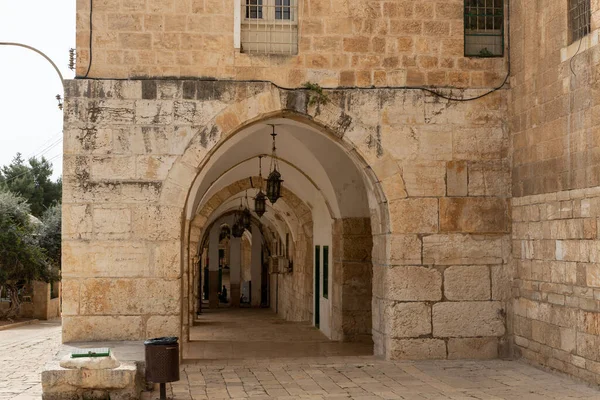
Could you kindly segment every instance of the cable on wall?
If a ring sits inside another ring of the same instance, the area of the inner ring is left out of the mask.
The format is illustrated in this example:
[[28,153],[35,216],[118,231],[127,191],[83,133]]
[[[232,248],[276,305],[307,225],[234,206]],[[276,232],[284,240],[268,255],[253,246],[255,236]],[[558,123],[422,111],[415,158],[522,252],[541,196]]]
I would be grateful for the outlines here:
[[[437,90],[423,86],[391,86],[365,87],[351,86],[321,87],[325,90],[378,90],[382,89],[405,90],[418,90],[426,92],[449,101],[466,102],[480,99],[502,89],[509,79],[511,71],[510,40],[510,0],[506,0],[507,8],[507,43],[508,53],[507,72],[505,77],[500,85],[486,92],[476,96],[466,98],[456,97],[442,93]],[[306,89],[302,88],[295,88],[285,87],[268,80],[238,80],[235,82],[250,83],[268,83],[282,90],[297,91]],[[92,62],[92,4],[93,0],[90,0],[90,60],[88,70],[83,78],[87,78]],[[128,80],[132,79],[147,80],[160,80],[173,79],[174,77],[161,77],[157,78],[143,77],[125,78],[116,79],[108,78],[94,78],[101,80]],[[178,79],[185,79],[185,77],[176,77]],[[201,80],[203,79],[191,78],[195,80]],[[460,88],[447,88],[450,90]],[[216,79],[209,79],[212,81],[216,81]]]
[[82,77],[83,79],[87,78],[91,68],[92,64],[92,59],[93,55],[92,50],[92,36],[93,30],[92,26],[93,8],[93,0],[90,0],[89,28],[89,59],[88,68],[85,75]]

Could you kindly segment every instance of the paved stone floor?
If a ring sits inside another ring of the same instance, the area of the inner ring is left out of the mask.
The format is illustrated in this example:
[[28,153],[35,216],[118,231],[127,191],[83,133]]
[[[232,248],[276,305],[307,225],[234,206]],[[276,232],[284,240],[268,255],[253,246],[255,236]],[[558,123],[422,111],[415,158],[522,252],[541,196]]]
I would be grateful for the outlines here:
[[[168,385],[168,397],[184,400],[245,398],[258,399],[340,399],[344,398],[363,399],[412,399],[416,400],[433,399],[473,399],[488,400],[511,399],[517,400],[570,399],[600,399],[600,391],[575,382],[568,378],[548,373],[520,362],[495,360],[487,361],[445,361],[389,362],[378,360],[373,357],[334,357],[330,358],[249,361],[215,361],[202,365],[183,365],[181,381]],[[155,392],[145,394],[145,399],[157,399],[159,394]]]
[[[495,360],[489,361],[440,361],[390,362],[379,360],[371,356],[352,356],[348,357],[326,357],[280,358],[245,360],[208,360],[182,365],[181,381],[168,385],[169,397],[180,400],[245,398],[260,399],[328,399],[343,398],[366,399],[478,399],[482,400],[519,399],[600,399],[600,391],[562,376],[549,373],[519,362]],[[58,322],[43,322],[33,325],[0,331],[0,399],[41,400],[40,372],[48,360],[60,351],[60,326]],[[158,399],[158,391],[144,393],[144,399]]]
[[372,343],[343,343],[330,341],[324,334],[308,322],[290,322],[284,320],[268,309],[234,308],[220,308],[218,309],[205,309],[202,315],[198,317],[190,331],[190,338],[192,342],[184,346],[184,358],[199,360],[283,357],[327,356],[360,356],[373,354]]
[[44,366],[59,351],[61,339],[60,320],[54,321],[43,321],[39,323],[0,331],[0,399],[30,400],[41,399],[41,371]]

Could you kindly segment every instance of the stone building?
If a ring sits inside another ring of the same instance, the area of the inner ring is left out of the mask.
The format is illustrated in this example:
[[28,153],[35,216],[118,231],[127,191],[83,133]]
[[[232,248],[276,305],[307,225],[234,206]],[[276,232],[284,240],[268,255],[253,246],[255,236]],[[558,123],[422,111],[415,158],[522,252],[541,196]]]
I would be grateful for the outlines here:
[[[599,255],[598,226],[600,187],[598,76],[600,4],[597,0],[439,0],[106,0],[94,2],[77,1],[77,79],[67,82],[65,94],[63,240],[63,340],[134,340],[163,335],[181,336],[185,349],[206,281],[210,306],[218,306],[219,232],[233,227],[239,207],[253,200],[276,159],[284,182],[282,195],[261,218],[253,212],[246,232],[240,238],[229,236],[228,249],[230,295],[235,306],[245,288],[251,306],[268,305],[285,319],[310,321],[332,340],[372,342],[374,354],[391,359],[490,358],[515,355],[600,384]],[[273,129],[276,133],[277,158],[271,158]]]

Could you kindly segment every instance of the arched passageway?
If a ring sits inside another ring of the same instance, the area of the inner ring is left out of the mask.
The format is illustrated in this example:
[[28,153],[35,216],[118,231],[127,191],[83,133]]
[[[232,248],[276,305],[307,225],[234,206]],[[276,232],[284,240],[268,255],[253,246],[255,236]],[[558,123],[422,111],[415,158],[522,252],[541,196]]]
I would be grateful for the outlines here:
[[[381,210],[384,203],[375,192],[372,177],[356,155],[344,148],[335,136],[299,117],[288,118],[273,116],[244,125],[214,149],[194,181],[188,196],[186,212],[186,233],[188,265],[184,297],[188,299],[187,312],[183,322],[188,341],[203,336],[194,326],[202,323],[201,312],[227,308],[268,308],[287,321],[301,322],[317,327],[328,340],[372,344],[372,253],[379,250],[372,236],[385,233],[386,210]],[[264,192],[272,158],[271,151],[273,128],[276,133],[276,157],[283,180],[282,197],[272,204],[267,200],[267,211],[261,218],[254,212],[253,200],[259,189]],[[252,211],[252,223],[240,238],[230,234],[241,209],[247,207]],[[259,159],[263,161],[259,172]]]

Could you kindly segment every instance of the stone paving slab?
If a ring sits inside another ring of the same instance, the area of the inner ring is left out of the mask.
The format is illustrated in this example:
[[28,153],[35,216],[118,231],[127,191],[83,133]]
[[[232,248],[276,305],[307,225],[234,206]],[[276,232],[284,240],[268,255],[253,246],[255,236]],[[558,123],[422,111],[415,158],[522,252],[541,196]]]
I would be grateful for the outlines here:
[[[421,361],[389,362],[370,357],[311,358],[250,361],[214,361],[182,366],[181,381],[168,385],[168,396],[174,399],[189,400],[250,398],[255,399],[374,399],[457,400],[470,399],[489,400],[512,399],[600,399],[600,391],[562,376],[552,374],[518,361],[491,360],[487,361]],[[145,400],[158,399],[158,391],[143,394]]]
[[52,359],[60,349],[61,337],[61,328],[59,319],[54,321],[43,321],[37,324],[18,327],[0,331],[0,400],[10,399],[19,400],[41,400],[41,372],[45,364]]

